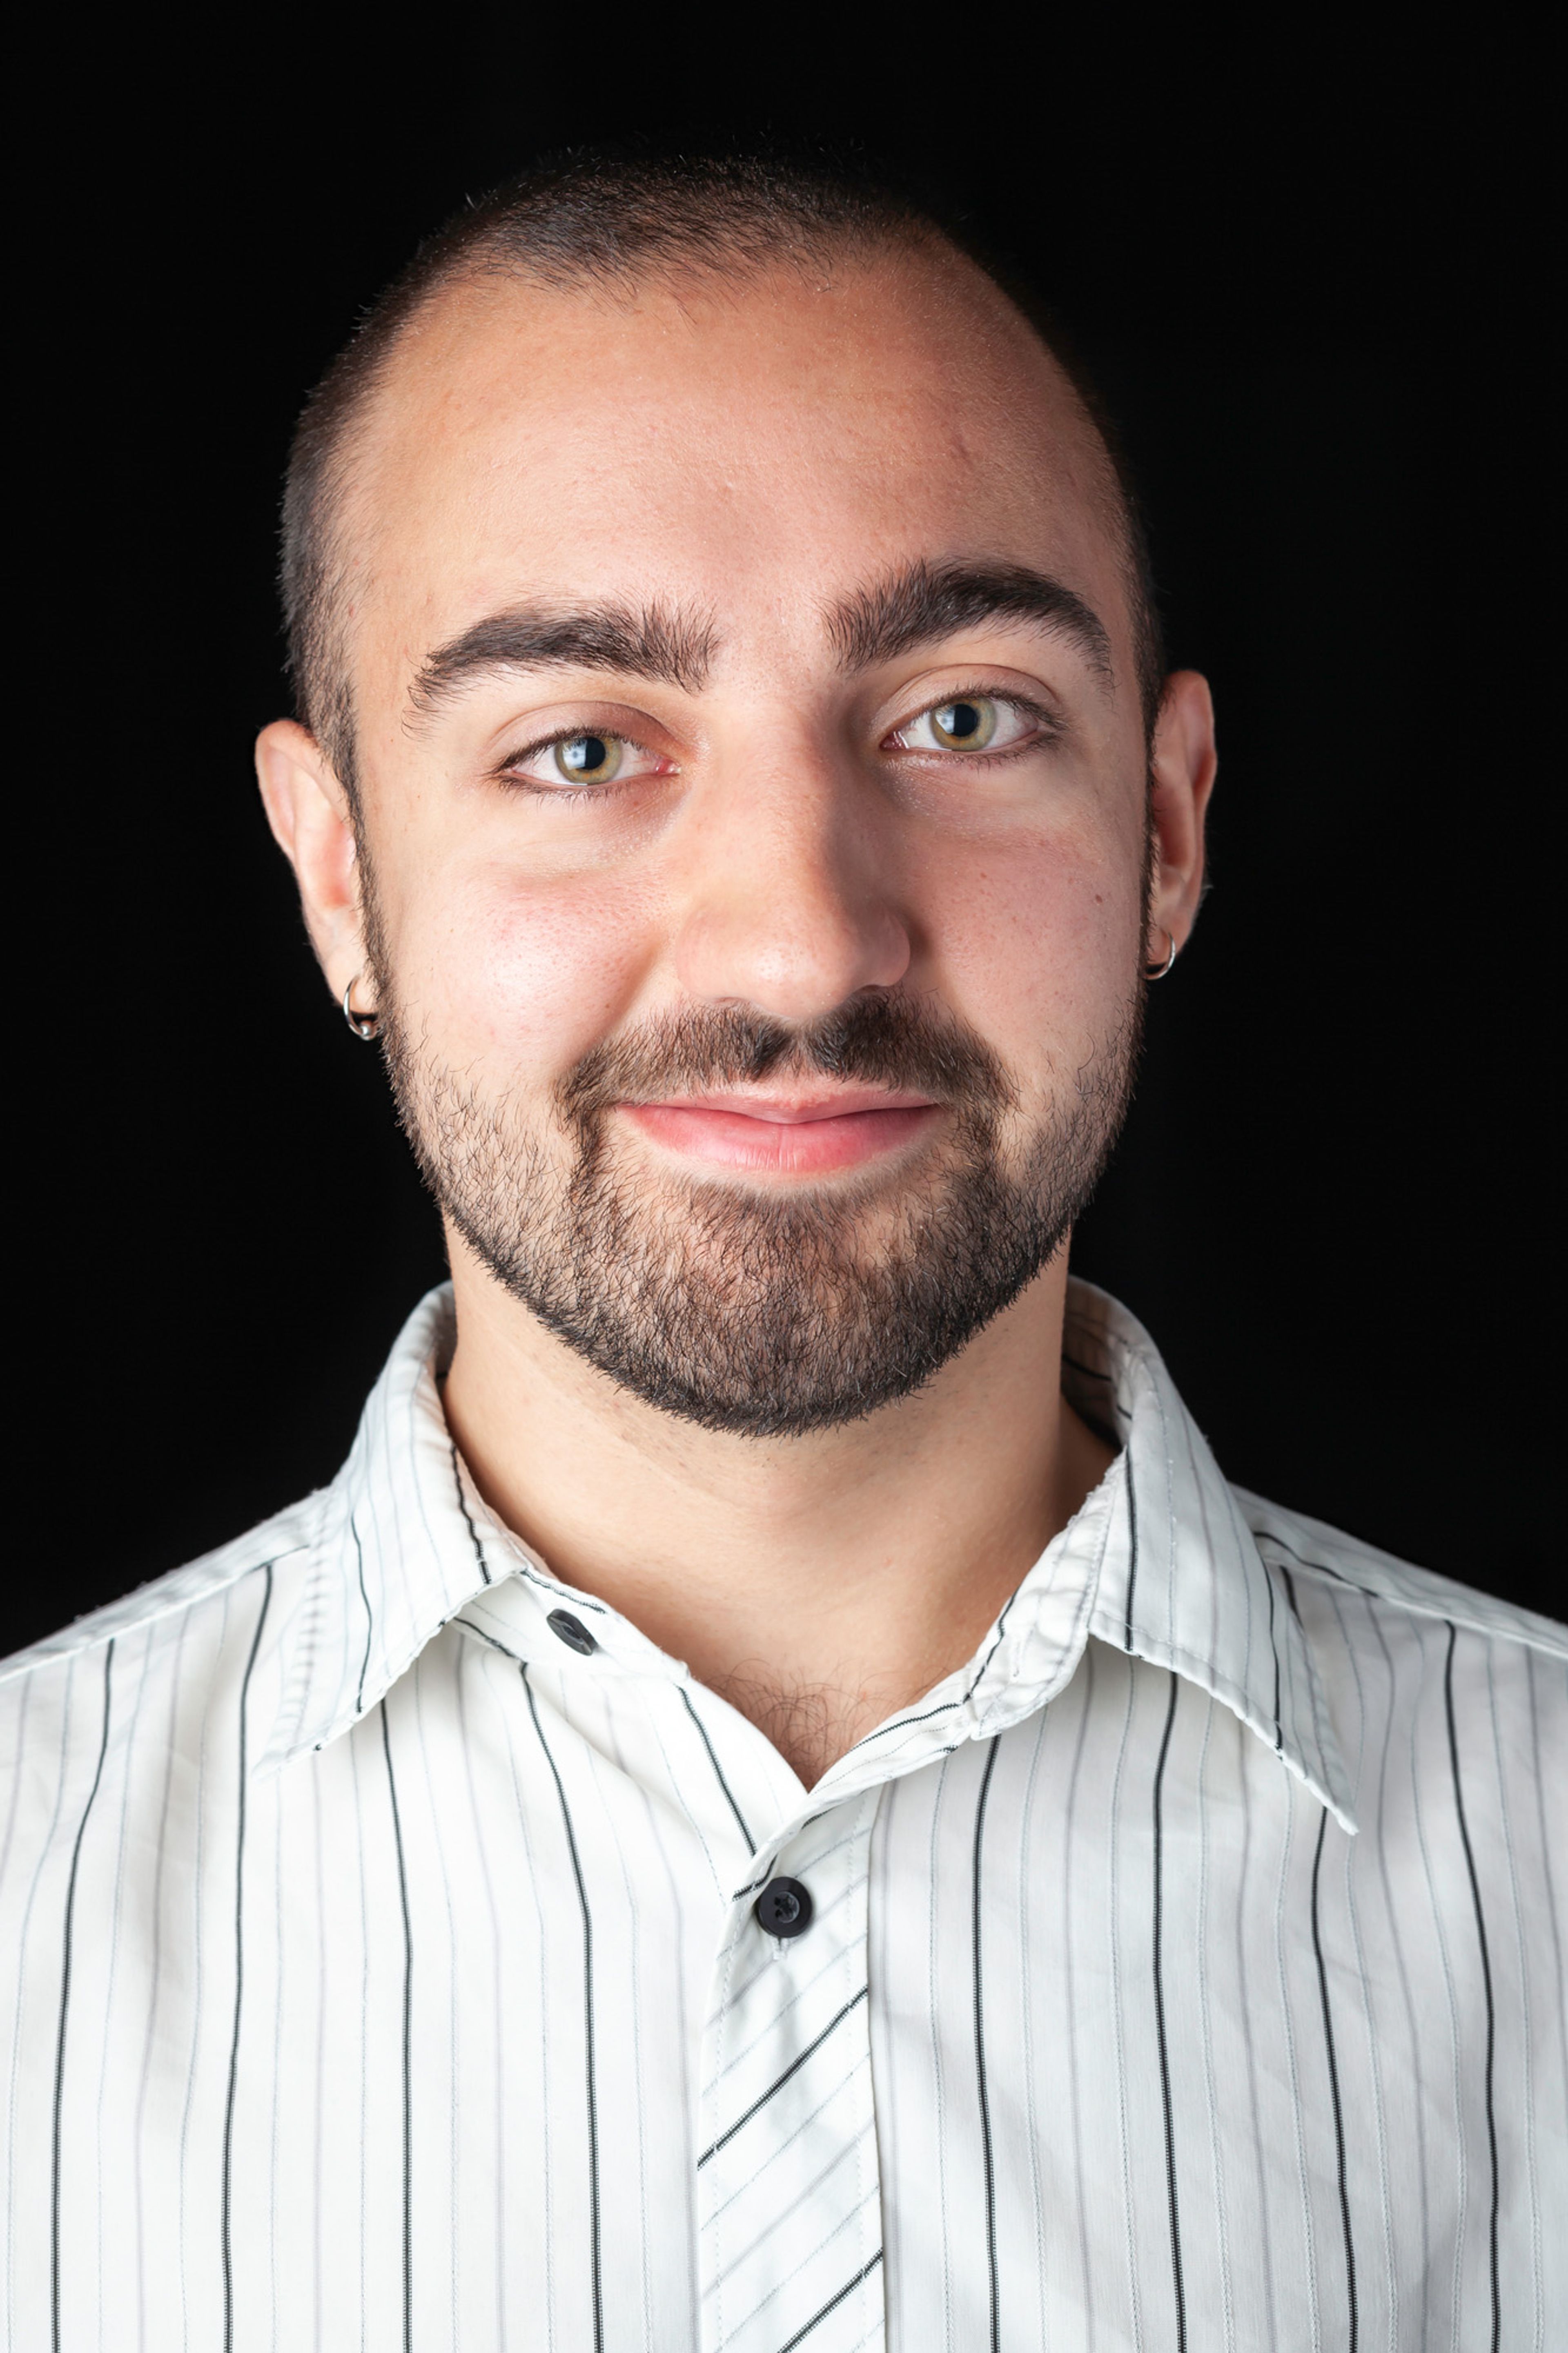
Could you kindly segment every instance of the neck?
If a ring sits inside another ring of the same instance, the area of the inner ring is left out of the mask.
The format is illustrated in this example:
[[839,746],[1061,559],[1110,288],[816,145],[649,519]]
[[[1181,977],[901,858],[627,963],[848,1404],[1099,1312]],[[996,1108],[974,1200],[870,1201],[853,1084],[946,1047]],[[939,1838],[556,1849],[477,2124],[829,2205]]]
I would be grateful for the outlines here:
[[1014,1588],[1103,1473],[1111,1455],[1059,1397],[1066,1246],[1030,1287],[918,1393],[860,1421],[796,1438],[760,1440],[705,1431],[646,1405],[585,1364],[504,1292],[455,1237],[449,1235],[459,1337],[444,1393],[448,1426],[487,1504],[565,1580],[607,1602],[762,1728],[808,1787],[878,1721],[914,1701],[972,1654]]

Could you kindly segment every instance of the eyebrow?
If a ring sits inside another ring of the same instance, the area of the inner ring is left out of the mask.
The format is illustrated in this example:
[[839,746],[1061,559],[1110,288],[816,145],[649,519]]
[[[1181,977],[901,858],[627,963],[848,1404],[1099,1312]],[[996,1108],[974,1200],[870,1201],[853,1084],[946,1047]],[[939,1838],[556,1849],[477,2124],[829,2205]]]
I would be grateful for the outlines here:
[[[695,694],[705,685],[718,642],[712,617],[652,604],[640,608],[613,602],[516,607],[487,617],[427,656],[409,688],[410,705],[422,717],[429,717],[480,676],[513,670],[589,670],[664,683]],[[921,559],[826,607],[826,633],[845,671],[862,670],[998,617],[1019,617],[1068,640],[1104,684],[1112,684],[1110,639],[1102,623],[1082,597],[1053,576],[1019,565],[955,562],[932,565]]]
[[516,670],[588,669],[669,684],[689,692],[699,691],[706,681],[716,641],[711,619],[652,605],[637,609],[617,603],[524,607],[487,617],[428,656],[411,684],[408,697],[416,712],[427,717],[480,675]]
[[1019,565],[959,562],[933,565],[917,561],[826,608],[828,634],[845,670],[862,670],[994,618],[1016,617],[1068,641],[1107,688],[1113,685],[1110,643],[1105,626],[1081,596],[1053,576]]

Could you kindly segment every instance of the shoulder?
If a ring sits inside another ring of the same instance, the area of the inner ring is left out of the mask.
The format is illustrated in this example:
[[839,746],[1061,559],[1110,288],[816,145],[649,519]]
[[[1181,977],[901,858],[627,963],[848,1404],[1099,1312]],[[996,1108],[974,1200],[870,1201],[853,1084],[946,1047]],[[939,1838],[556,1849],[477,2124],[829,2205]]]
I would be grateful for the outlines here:
[[1408,1618],[1441,1620],[1466,1633],[1568,1662],[1568,1626],[1403,1560],[1315,1519],[1235,1487],[1236,1500],[1261,1551],[1282,1571],[1330,1589],[1341,1588]]
[[317,1545],[331,1489],[315,1493],[219,1548],[142,1587],[0,1662],[0,1703],[43,1677],[50,1677],[116,1642],[179,1637],[193,1619],[225,1613],[239,1589],[296,1561],[303,1564]]

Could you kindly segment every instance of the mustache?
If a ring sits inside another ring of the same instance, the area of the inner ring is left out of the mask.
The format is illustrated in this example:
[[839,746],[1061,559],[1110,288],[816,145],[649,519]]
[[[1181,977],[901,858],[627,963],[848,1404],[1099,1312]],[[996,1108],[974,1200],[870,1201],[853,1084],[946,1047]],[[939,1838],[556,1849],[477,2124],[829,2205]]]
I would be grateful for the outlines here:
[[990,1119],[1016,1103],[1016,1091],[996,1054],[973,1029],[930,1000],[868,989],[811,1022],[790,1023],[737,1007],[685,1008],[638,1024],[593,1048],[556,1083],[556,1106],[567,1124],[584,1129],[617,1101],[647,1101],[758,1082],[768,1076],[820,1076],[928,1094],[942,1104]]

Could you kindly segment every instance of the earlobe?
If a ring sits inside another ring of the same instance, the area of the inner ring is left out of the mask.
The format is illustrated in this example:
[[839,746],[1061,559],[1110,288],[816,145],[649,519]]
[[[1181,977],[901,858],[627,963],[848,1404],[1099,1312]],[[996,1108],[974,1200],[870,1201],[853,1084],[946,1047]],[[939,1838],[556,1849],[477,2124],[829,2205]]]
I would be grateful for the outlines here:
[[1153,983],[1168,977],[1174,965],[1178,952],[1174,934],[1160,926],[1160,935],[1167,943],[1163,959],[1147,961],[1143,968],[1143,976],[1146,982]]
[[316,738],[296,721],[279,720],[262,730],[255,747],[258,780],[270,828],[294,870],[309,933],[334,997],[341,997],[347,978],[363,962],[363,934],[354,830],[347,797]]

